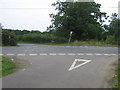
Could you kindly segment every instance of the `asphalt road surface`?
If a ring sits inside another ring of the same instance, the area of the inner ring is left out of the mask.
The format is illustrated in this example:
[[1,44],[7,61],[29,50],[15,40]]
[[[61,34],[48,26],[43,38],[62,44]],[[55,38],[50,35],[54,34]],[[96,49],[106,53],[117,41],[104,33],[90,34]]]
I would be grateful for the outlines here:
[[2,78],[2,87],[5,88],[106,88],[110,87],[110,78],[112,77],[113,73],[114,62],[118,60],[118,48],[114,47],[104,47],[84,46],[60,46],[54,45],[56,46],[49,45],[45,45],[25,44],[20,44],[20,46],[18,47],[3,47],[2,50],[2,54],[0,54],[1,55],[6,56],[10,58],[15,62],[17,61],[22,62],[23,66],[23,68],[22,68],[15,73],[9,75]]

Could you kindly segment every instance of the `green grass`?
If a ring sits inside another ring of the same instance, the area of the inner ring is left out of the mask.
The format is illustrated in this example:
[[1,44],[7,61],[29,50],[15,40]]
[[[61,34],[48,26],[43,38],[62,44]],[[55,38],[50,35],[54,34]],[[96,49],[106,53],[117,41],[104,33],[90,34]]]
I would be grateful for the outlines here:
[[98,41],[75,41],[69,44],[67,43],[39,43],[25,42],[20,42],[18,43],[31,44],[35,44],[48,45],[57,45],[70,46],[99,46],[103,47],[101,46],[112,47],[120,47],[120,46],[116,45],[108,44],[104,42]]
[[8,58],[1,56],[0,59],[0,77],[2,77],[12,73],[16,71],[14,69],[15,67],[14,61],[13,63],[9,58]]
[[120,66],[116,69],[115,73],[116,72],[114,76],[115,80],[115,82],[113,86],[113,88],[118,88],[120,90]]

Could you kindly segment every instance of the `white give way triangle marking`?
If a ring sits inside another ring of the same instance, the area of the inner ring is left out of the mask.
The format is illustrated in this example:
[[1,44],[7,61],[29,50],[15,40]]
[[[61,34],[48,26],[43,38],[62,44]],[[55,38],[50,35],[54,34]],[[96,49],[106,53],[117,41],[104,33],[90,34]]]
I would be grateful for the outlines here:
[[[91,62],[91,60],[87,60],[79,59],[75,59],[75,60],[72,64],[68,71],[70,71],[77,68],[90,62]],[[75,64],[78,62],[83,62],[78,65]]]

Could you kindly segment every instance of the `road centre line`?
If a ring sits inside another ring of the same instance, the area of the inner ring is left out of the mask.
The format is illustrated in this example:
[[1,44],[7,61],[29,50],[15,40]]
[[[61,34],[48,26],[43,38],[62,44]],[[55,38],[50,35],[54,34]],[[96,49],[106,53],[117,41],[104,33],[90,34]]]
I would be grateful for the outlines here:
[[49,55],[56,55],[56,53],[49,53]]
[[85,55],[94,55],[92,53],[88,53]]
[[102,54],[106,56],[111,55],[109,54]]
[[80,53],[76,54],[79,55],[84,55],[86,54]]
[[25,56],[27,54],[17,54],[17,56]]
[[73,53],[69,53],[66,55],[76,55]]
[[112,55],[118,55],[116,54],[109,54]]
[[7,54],[5,55],[12,56],[16,54],[14,54]]
[[38,55],[49,55],[46,53],[41,53]]
[[37,54],[28,54],[31,56],[35,56],[39,54]]
[[3,56],[3,54],[0,54],[0,56]]
[[94,55],[103,55],[98,53],[97,53]]
[[58,55],[67,55],[64,53],[58,53]]
[[[41,55],[45,56],[50,55],[52,56],[57,55],[86,55],[90,56],[94,55],[98,56],[102,55],[107,56],[111,56],[120,55],[120,54],[110,54],[104,53],[106,54],[102,53],[104,54],[96,53],[47,53],[49,54],[45,53],[39,53],[41,54],[34,53],[30,53],[32,54],[28,54],[28,55],[32,56],[37,56],[38,55],[43,56]],[[17,55],[18,56],[26,56],[27,54],[23,54],[25,53],[21,54],[23,53],[20,54],[7,54],[6,55],[11,56]],[[0,56],[2,56],[6,54],[1,54],[0,54]]]

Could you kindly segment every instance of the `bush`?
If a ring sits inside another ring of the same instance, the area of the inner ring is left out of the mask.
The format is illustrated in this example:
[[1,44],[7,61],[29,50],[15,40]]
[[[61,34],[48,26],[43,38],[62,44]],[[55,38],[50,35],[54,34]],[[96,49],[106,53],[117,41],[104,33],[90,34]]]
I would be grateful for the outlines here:
[[106,42],[108,44],[116,44],[118,42],[115,40],[115,36],[113,36],[109,35],[108,37],[107,35]]
[[11,32],[7,30],[2,30],[2,44],[5,45],[9,45],[13,46],[17,45],[17,38],[14,32]]
[[18,40],[22,42],[26,42],[39,43],[65,43],[67,40],[65,38],[54,36],[56,35],[45,33],[47,34],[43,34],[39,33],[40,34],[32,33],[34,34],[29,33],[29,34],[20,35],[18,36]]

